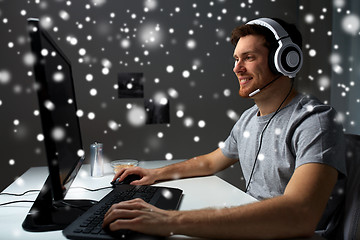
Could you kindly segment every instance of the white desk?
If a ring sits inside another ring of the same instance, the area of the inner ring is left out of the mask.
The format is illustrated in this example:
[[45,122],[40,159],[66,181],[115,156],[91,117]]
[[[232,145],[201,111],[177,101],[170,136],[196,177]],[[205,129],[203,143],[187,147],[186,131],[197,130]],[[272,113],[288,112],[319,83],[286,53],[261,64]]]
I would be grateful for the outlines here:
[[[216,176],[207,176],[209,177],[192,178],[168,181],[155,184],[161,186],[174,187],[182,189],[184,195],[180,206],[180,210],[186,210],[211,207],[237,206],[257,201],[255,199],[228,183]],[[8,240],[13,239],[40,239],[53,240],[66,239],[60,231],[45,232],[37,233],[27,232],[22,229],[22,223],[33,203],[16,203],[0,207],[0,239],[4,239]],[[113,172],[109,165],[105,165],[105,173],[103,177],[99,178],[92,178],[89,174],[89,165],[83,165],[79,173],[66,197],[68,199],[86,199],[99,200],[112,189],[109,189],[93,192],[74,187],[79,186],[94,189],[109,186],[113,176]],[[32,167],[19,178],[2,192],[13,193],[22,193],[31,189],[41,189],[48,175],[46,167]],[[39,193],[35,192],[19,197],[0,195],[0,203],[18,200],[34,200]],[[177,162],[175,161],[148,161],[146,162],[141,162],[140,166],[146,168],[154,168]],[[172,239],[193,239],[187,237],[179,236],[173,236]]]

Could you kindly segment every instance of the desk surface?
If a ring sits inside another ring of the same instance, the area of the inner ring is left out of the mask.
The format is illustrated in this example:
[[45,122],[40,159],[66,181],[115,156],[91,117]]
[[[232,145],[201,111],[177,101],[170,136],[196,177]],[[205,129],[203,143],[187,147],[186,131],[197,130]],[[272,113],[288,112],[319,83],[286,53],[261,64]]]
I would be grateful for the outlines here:
[[[237,206],[257,201],[234,186],[215,176],[191,178],[162,182],[154,185],[161,186],[174,187],[182,189],[184,195],[180,206],[180,210],[186,210],[210,207],[222,207]],[[63,236],[61,231],[46,232],[38,233],[27,232],[23,230],[21,225],[33,203],[17,203],[0,207],[0,239],[45,239],[50,240],[67,239]],[[77,187],[85,187],[95,189],[108,186],[113,177],[113,172],[109,165],[105,165],[105,173],[103,177],[93,179],[90,175],[90,166],[85,164],[80,170],[77,177],[67,195],[65,199],[86,199],[99,200],[112,189],[107,189],[95,192],[91,192]],[[27,171],[6,189],[2,192],[13,193],[22,193],[28,190],[37,189],[41,189],[47,177],[47,167],[33,167]],[[0,197],[0,203],[18,200],[35,200],[38,194],[37,192],[29,193],[24,196],[19,197],[2,195]],[[154,168],[170,164],[177,161],[147,161],[145,162],[140,162],[140,166],[146,168]],[[179,236],[174,236],[170,239],[193,239],[187,237]]]

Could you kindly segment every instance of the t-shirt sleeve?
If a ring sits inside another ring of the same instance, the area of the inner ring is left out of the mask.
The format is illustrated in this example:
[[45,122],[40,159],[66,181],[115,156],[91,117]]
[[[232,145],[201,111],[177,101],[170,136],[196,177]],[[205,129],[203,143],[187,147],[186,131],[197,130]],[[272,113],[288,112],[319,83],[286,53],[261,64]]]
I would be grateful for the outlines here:
[[341,125],[335,121],[336,117],[336,112],[332,108],[323,106],[319,107],[316,107],[301,120],[295,130],[292,140],[292,144],[294,148],[296,156],[295,168],[307,163],[321,163],[329,165],[333,167],[346,176],[344,135],[343,134]]
[[237,131],[239,131],[238,121],[234,126],[229,135],[222,146],[221,145],[221,150],[224,155],[229,158],[236,159],[238,159],[239,158],[238,153],[237,140],[236,135],[237,137],[238,133]]

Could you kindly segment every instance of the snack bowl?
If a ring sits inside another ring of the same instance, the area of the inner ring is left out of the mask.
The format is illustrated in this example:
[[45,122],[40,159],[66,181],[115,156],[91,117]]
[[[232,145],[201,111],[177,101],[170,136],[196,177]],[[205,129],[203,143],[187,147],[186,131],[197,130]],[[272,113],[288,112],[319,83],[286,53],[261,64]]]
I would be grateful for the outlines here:
[[120,169],[134,167],[138,166],[139,163],[138,160],[130,159],[125,159],[121,160],[115,160],[111,162],[110,163],[111,167],[112,166],[114,173],[117,173]]

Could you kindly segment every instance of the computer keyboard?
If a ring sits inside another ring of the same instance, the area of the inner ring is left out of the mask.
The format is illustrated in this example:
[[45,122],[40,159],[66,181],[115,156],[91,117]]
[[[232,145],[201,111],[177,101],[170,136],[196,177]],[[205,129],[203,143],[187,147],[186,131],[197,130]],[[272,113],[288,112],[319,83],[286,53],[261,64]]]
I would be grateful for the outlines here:
[[163,209],[173,210],[177,209],[182,195],[182,190],[173,188],[146,186],[118,185],[108,194],[95,205],[88,210],[66,228],[63,231],[64,236],[70,239],[132,239],[142,236],[142,239],[153,239],[152,236],[147,236],[127,230],[122,230],[113,232],[102,228],[103,219],[105,214],[112,205],[119,202],[137,198],[140,198],[149,203]]
[[103,219],[105,214],[112,205],[119,202],[129,200],[135,198],[141,198],[148,203],[156,191],[156,189],[145,186],[138,187],[132,186],[134,187],[126,191],[121,192],[117,192],[110,198],[100,206],[89,217],[82,222],[78,228],[73,231],[81,234],[81,232],[85,233],[98,234],[108,234],[102,229],[102,225]]

